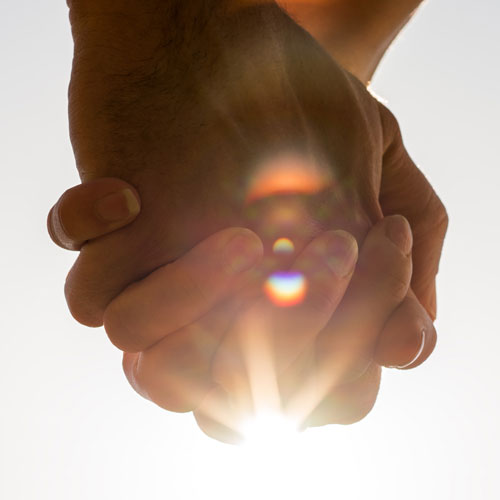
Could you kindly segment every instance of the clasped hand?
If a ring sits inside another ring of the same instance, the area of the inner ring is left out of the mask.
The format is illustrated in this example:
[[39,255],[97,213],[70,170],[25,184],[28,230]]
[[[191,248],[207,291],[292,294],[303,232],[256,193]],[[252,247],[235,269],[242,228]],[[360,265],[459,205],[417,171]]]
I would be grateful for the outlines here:
[[[174,262],[161,266],[143,279],[129,286],[108,305],[103,316],[105,328],[113,343],[124,351],[124,369],[128,379],[137,392],[167,410],[179,412],[194,411],[200,426],[209,435],[225,442],[241,442],[241,426],[250,415],[269,408],[287,413],[301,427],[357,422],[371,410],[379,389],[381,366],[417,367],[431,353],[435,340],[435,332],[431,322],[416,300],[407,296],[412,272],[411,253],[413,240],[409,223],[402,216],[391,216],[382,220],[370,230],[359,253],[356,238],[344,231],[325,231],[311,241],[297,254],[278,257],[251,231],[241,228],[226,229],[204,240]],[[68,190],[51,212],[49,226],[55,238],[62,234],[73,246],[134,219],[139,208],[137,191],[120,180],[101,179]],[[263,290],[267,276],[275,270],[285,270],[305,277],[307,288],[296,303],[273,301]]]
[[[48,225],[55,240],[65,247],[82,249],[66,283],[66,294],[73,316],[88,326],[104,326],[113,343],[123,350],[126,375],[137,391],[169,411],[194,411],[202,429],[223,441],[238,441],[241,416],[270,405],[292,415],[302,426],[354,422],[366,415],[377,398],[381,366],[414,367],[424,361],[434,348],[435,277],[447,220],[442,203],[406,153],[395,118],[273,1],[231,10],[228,2],[215,2],[210,10],[201,2],[185,2],[175,9],[169,1],[124,2],[118,13],[114,2],[70,2],[75,54],[70,93],[70,126],[77,164],[84,184],[65,193],[51,213]],[[327,171],[329,181],[314,193],[270,191],[268,201],[244,198],[259,167],[285,155]],[[275,304],[262,290],[269,275],[277,271],[293,272],[307,283],[307,292],[292,308]],[[300,215],[291,228],[269,223],[268,215],[278,207],[292,205]],[[284,257],[271,252],[275,239],[288,235],[296,250]]]

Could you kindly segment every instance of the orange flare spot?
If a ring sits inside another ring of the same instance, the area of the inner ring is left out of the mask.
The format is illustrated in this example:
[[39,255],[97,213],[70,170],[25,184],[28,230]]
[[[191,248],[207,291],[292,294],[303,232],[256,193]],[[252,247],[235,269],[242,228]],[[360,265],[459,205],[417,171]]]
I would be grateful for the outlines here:
[[319,192],[327,186],[330,180],[328,175],[313,164],[309,163],[300,157],[291,155],[285,155],[274,159],[265,163],[260,167],[251,183],[250,187],[247,194],[247,202],[251,202],[263,198],[274,195],[285,194],[313,194]]

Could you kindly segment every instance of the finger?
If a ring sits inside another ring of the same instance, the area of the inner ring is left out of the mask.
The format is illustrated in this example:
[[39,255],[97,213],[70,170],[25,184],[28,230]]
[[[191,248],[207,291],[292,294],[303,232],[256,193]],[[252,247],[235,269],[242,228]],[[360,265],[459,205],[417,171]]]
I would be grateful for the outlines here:
[[227,444],[237,445],[242,443],[244,439],[239,429],[242,422],[242,418],[232,407],[230,399],[226,392],[220,386],[213,389],[206,397],[200,406],[194,411],[194,415],[200,428],[207,436]]
[[373,362],[363,375],[358,379],[347,384],[338,387],[332,390],[313,411],[305,423],[304,427],[315,427],[333,424],[349,425],[358,422],[367,416],[373,408],[377,398],[379,390],[381,378],[381,368]]
[[388,109],[380,105],[385,141],[385,151],[383,159],[383,166],[380,195],[380,202],[384,215],[400,214],[406,217],[410,224],[414,235],[412,288],[420,301],[424,306],[433,320],[436,316],[436,298],[435,279],[438,272],[440,259],[445,236],[448,225],[448,217],[444,206],[430,184],[411,159],[404,147],[400,130],[397,121]]
[[47,220],[47,227],[50,236],[55,243],[63,248],[71,250],[79,250],[83,244],[87,241],[112,232],[132,222],[140,212],[140,198],[135,188],[120,179],[104,178],[85,183],[74,187],[66,191],[50,211]]
[[405,369],[415,368],[423,363],[431,354],[436,346],[437,335],[431,318],[411,290],[407,297],[391,316],[385,326],[379,338],[375,352],[374,359],[379,365],[392,368]]
[[357,242],[351,235],[343,231],[329,231],[321,235],[308,245],[295,262],[290,271],[272,274],[266,285],[267,296],[261,298],[242,313],[226,336],[214,361],[213,377],[232,397],[241,398],[239,404],[252,407],[267,404],[271,399],[273,405],[279,405],[279,391],[277,387],[277,376],[286,369],[327,323],[342,298],[351,278],[357,258]]
[[[277,373],[283,372],[312,341],[327,324],[343,297],[353,274],[358,257],[358,248],[356,240],[352,235],[342,230],[325,232],[309,244],[297,259],[289,273],[278,273],[270,278],[276,277],[276,282],[268,281],[266,288],[268,298],[279,307],[274,307],[267,301],[264,306],[270,314],[262,314],[265,318],[269,317],[275,354]],[[293,285],[296,277],[304,278],[304,300],[293,307],[287,307],[288,293],[283,299],[280,295],[280,287],[284,287],[286,292],[291,292],[292,304],[295,294],[300,294],[300,289],[294,290]]]
[[129,383],[137,393],[147,399],[147,395],[141,391],[137,384],[136,379],[135,373],[140,353],[123,353],[122,362],[122,367],[125,375]]
[[169,411],[183,413],[193,410],[199,406],[214,385],[211,379],[211,363],[222,338],[238,310],[238,302],[221,305],[201,319],[167,336],[152,347],[141,353],[133,354],[125,353],[123,368],[132,387],[142,396]]
[[362,248],[357,268],[345,297],[337,312],[327,326],[318,337],[316,345],[316,353],[318,366],[325,392],[340,382],[358,378],[370,364],[379,334],[391,313],[403,300],[408,292],[411,275],[411,255],[412,237],[408,222],[402,216],[392,216],[380,221],[369,233]]
[[168,334],[176,331],[204,315],[234,288],[238,280],[244,280],[244,273],[255,266],[262,259],[263,249],[260,239],[248,229],[232,228],[220,232],[208,238],[175,262],[161,267],[141,281],[130,286],[109,304],[104,315],[104,326],[111,341],[120,349],[127,352],[138,352],[149,348]]

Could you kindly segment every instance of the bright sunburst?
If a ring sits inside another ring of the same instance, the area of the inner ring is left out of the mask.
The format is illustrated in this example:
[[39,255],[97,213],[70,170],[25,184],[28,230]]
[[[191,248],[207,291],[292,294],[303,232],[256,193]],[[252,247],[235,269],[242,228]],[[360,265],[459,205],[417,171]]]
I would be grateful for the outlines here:
[[266,412],[258,415],[246,421],[242,426],[241,431],[244,438],[243,446],[253,449],[260,449],[260,451],[266,451],[280,449],[287,447],[296,439],[299,433],[297,423],[281,414],[276,412]]

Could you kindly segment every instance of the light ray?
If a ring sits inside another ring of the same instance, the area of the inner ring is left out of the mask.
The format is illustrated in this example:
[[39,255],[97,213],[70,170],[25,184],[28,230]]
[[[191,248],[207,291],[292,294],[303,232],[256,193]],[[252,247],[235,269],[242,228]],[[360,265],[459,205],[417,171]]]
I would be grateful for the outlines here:
[[349,365],[349,360],[337,360],[336,363],[324,363],[317,366],[315,372],[308,377],[301,385],[294,396],[289,401],[287,407],[287,414],[291,415],[299,422],[304,422],[307,418],[324,399],[334,387],[340,383],[348,369]]
[[241,351],[243,354],[244,362],[252,397],[254,412],[257,413],[268,411],[277,411],[280,407],[280,397],[274,355],[272,334],[263,318],[256,314],[252,314],[242,326],[245,330],[240,337]]

